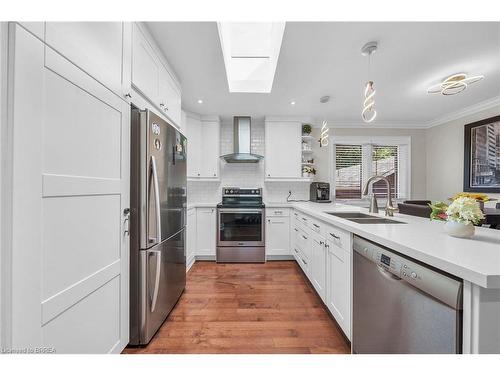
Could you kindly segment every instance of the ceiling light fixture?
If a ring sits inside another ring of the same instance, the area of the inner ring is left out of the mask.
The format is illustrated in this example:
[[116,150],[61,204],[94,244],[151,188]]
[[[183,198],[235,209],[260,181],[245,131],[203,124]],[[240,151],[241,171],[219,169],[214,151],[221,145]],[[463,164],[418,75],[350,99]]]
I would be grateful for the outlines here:
[[330,100],[330,96],[328,95],[324,95],[326,96],[322,96],[320,99],[320,103],[326,103]]
[[[374,82],[372,80],[368,80],[365,85],[364,94],[363,109],[361,115],[362,118],[365,123],[369,123],[376,119],[377,113],[375,109],[375,102],[374,98],[376,93],[374,86]],[[370,79],[370,61],[371,55],[377,51],[378,43],[373,41],[367,43],[362,47],[361,52],[363,56],[368,56],[368,76]]]
[[293,106],[297,103],[295,101],[291,101],[290,104],[291,105]]
[[426,92],[431,94],[438,93],[448,96],[457,94],[463,91],[471,84],[480,81],[485,77],[481,75],[469,77],[464,73],[458,73],[450,76],[445,79],[440,83],[432,86]]
[[328,137],[329,139],[329,129],[327,125],[327,121],[325,119],[322,123],[322,127],[320,133],[320,137],[319,141],[320,147],[324,147],[328,146],[329,142]]
[[203,100],[202,99],[198,99],[197,102],[198,104],[202,104],[203,102]]

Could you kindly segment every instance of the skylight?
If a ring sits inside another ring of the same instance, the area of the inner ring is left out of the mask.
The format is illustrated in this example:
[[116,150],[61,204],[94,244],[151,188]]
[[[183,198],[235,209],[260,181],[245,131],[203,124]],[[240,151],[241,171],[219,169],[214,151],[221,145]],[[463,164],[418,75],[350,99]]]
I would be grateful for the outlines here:
[[218,28],[224,60],[229,89],[230,92],[253,93],[267,93],[271,91],[285,27],[285,22],[218,22]]

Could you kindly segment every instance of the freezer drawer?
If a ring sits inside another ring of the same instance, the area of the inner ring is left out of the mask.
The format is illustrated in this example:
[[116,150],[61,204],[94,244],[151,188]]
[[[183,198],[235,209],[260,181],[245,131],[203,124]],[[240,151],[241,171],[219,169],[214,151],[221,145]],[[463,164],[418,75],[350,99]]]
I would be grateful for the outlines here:
[[[175,305],[184,290],[186,280],[185,239],[185,229],[182,230],[163,242],[149,249],[140,251],[139,258],[139,307],[138,316],[134,316],[132,309],[131,318],[131,327],[137,327],[137,331],[130,331],[130,344],[137,345],[143,345],[148,343],[162,324]],[[138,320],[140,324],[134,325],[133,320]]]

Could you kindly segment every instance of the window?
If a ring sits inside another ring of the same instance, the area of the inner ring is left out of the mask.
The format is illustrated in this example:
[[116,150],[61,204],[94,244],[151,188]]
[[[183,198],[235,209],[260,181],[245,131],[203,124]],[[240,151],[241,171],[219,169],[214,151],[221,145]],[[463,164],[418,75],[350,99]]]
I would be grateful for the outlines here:
[[[336,199],[363,199],[362,190],[367,180],[374,175],[381,175],[387,177],[390,183],[392,197],[399,198],[409,198],[409,183],[410,179],[409,158],[410,139],[403,137],[334,137],[334,164],[333,183]],[[374,183],[371,190],[378,198],[387,198],[386,187],[384,180],[379,180]]]

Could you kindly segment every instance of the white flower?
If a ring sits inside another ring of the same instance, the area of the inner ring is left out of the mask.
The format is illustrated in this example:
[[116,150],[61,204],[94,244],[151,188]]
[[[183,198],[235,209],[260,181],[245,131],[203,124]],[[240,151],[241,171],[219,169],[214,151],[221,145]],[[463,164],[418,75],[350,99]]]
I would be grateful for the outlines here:
[[451,203],[446,212],[449,221],[453,221],[466,224],[478,224],[484,217],[484,215],[475,199],[467,197],[461,197],[456,199]]

